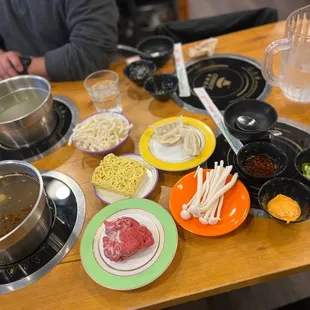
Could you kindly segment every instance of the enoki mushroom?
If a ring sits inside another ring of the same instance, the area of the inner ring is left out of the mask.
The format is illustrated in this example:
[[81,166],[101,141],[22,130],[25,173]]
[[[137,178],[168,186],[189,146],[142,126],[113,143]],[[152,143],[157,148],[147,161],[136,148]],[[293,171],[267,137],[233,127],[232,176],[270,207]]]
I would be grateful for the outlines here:
[[232,169],[232,166],[224,167],[224,162],[220,160],[220,165],[216,162],[213,170],[206,172],[205,180],[203,183],[203,178],[204,170],[200,167],[197,168],[195,175],[197,182],[197,190],[196,192],[188,203],[182,206],[181,216],[184,220],[188,220],[193,216],[199,219],[200,223],[207,225],[207,224],[214,225],[220,221],[221,212],[224,199],[224,194],[234,186],[238,178],[238,174],[236,172],[229,182],[225,184],[228,177]]

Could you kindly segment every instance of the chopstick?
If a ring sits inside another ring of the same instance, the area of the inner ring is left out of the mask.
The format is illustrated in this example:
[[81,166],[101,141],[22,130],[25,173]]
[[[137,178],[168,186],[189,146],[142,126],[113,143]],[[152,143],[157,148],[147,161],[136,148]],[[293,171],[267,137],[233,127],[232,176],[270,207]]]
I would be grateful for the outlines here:
[[227,129],[223,121],[223,117],[221,113],[215,105],[214,103],[206,91],[203,87],[198,87],[200,88],[194,88],[194,90],[203,105],[209,113],[212,118],[224,136],[236,155],[239,151],[243,146],[243,145],[239,139],[237,139],[230,134]]

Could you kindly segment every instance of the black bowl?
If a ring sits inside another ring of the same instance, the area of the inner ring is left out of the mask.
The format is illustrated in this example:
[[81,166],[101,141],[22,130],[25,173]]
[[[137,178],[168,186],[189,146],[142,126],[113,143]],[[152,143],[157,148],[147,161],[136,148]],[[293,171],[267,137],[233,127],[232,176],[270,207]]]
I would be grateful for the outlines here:
[[133,82],[137,84],[139,86],[143,86],[145,81],[148,77],[152,76],[153,74],[156,70],[156,66],[152,61],[148,60],[140,60],[142,61],[137,61],[127,65],[124,70],[124,74]]
[[[161,67],[162,66],[172,57],[174,48],[174,41],[170,38],[166,36],[152,36],[147,38],[146,38],[138,43],[137,48],[138,49],[143,52],[150,55],[150,56],[151,57],[144,57],[142,58],[150,60],[155,63],[157,67]],[[154,57],[151,56],[154,53],[158,53],[158,56]]]
[[[241,171],[247,178],[252,179],[258,181],[265,181],[274,177],[278,176],[283,173],[287,166],[288,162],[288,158],[285,152],[278,147],[268,142],[252,142],[247,144],[242,148],[241,148],[236,157],[236,162],[238,167]],[[253,175],[248,173],[244,166],[245,161],[250,157],[257,155],[265,155],[274,160],[278,167],[278,168],[274,174],[269,176],[259,176]]]
[[[224,112],[224,121],[227,128],[232,135],[237,138],[243,141],[255,140],[259,140],[268,135],[267,131],[273,128],[276,124],[278,119],[278,115],[276,110],[272,106],[265,102],[253,99],[246,99],[229,105]],[[239,129],[236,124],[237,118],[240,116],[248,116],[254,118],[258,123],[259,129],[252,131],[246,131]]]
[[301,214],[299,218],[295,221],[289,223],[296,223],[305,221],[309,219],[310,215],[310,189],[306,186],[300,182],[296,180],[288,178],[276,178],[271,180],[270,180],[263,185],[259,191],[258,196],[258,201],[260,206],[266,213],[270,215],[277,220],[284,222],[286,221],[277,218],[273,216],[268,212],[267,207],[268,202],[272,199],[279,194],[285,195],[297,201],[301,209]]
[[178,80],[176,76],[171,74],[159,74],[152,76],[147,79],[144,85],[144,87],[152,96],[158,100],[162,101],[166,101],[170,99],[171,95],[175,92],[178,86]]
[[303,174],[302,169],[302,164],[305,163],[310,163],[310,148],[309,148],[300,152],[295,159],[294,164],[296,169],[298,173],[303,179],[308,186],[310,185],[310,179],[306,178]]

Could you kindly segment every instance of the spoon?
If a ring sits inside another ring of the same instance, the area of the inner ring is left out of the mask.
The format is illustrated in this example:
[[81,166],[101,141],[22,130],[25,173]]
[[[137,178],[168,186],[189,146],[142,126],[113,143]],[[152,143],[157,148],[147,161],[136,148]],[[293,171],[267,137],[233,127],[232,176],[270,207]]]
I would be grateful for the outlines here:
[[129,52],[136,54],[137,54],[143,58],[149,58],[161,56],[161,54],[160,52],[156,52],[149,54],[143,52],[133,47],[125,45],[117,45],[117,49]]
[[[259,130],[259,126],[257,121],[253,118],[248,116],[239,116],[236,121],[237,128],[238,127],[244,131],[255,131]],[[277,130],[268,130],[266,131],[274,136],[281,136],[282,134],[282,132]]]
[[237,119],[236,124],[241,130],[248,131],[254,131],[259,130],[259,126],[257,121],[253,118],[248,116],[239,116]]

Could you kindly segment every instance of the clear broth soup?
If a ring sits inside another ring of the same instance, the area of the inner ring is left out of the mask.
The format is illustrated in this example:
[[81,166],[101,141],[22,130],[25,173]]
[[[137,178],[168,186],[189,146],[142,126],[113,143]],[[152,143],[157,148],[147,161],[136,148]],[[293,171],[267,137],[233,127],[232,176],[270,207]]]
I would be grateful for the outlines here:
[[24,89],[15,91],[4,96],[0,98],[0,122],[5,122],[14,120],[29,114],[38,108],[48,96],[48,92],[40,89],[30,88],[28,89]]
[[28,215],[31,211],[37,200],[39,193],[40,187],[38,181],[27,175],[19,174],[13,174],[0,177],[0,239],[7,234],[19,225]]

